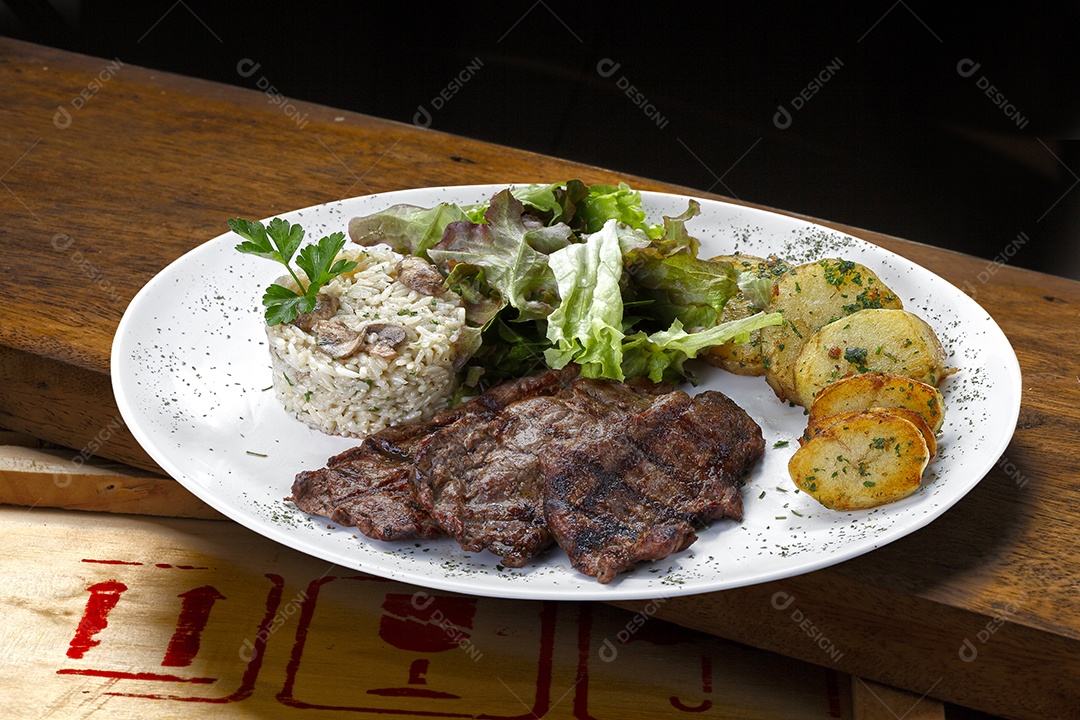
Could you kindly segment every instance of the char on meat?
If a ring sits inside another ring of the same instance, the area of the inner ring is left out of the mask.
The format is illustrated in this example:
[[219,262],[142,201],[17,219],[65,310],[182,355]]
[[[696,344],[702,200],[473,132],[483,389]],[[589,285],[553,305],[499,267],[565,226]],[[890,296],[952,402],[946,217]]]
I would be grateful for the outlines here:
[[468,551],[487,550],[501,557],[503,565],[519,568],[551,544],[552,538],[545,515],[545,477],[541,470],[541,461],[556,444],[594,433],[628,415],[632,407],[644,408],[650,404],[649,394],[667,386],[618,384],[578,377],[573,383],[562,383],[554,394],[535,394],[507,404],[496,413],[470,413],[424,438],[415,456],[415,485],[419,501],[438,524]]
[[473,415],[486,417],[496,414],[507,405],[526,398],[557,392],[576,375],[576,368],[562,371],[553,371],[504,383],[468,402],[437,414],[429,421],[392,426],[366,437],[358,446],[329,459],[325,468],[298,473],[293,483],[291,501],[304,512],[325,517],[338,524],[357,527],[363,534],[378,540],[400,540],[437,537],[443,534],[443,530],[418,501],[413,483],[414,457],[419,445],[427,436],[460,419]]
[[605,583],[642,561],[657,560],[690,546],[706,523],[721,518],[742,519],[742,500],[739,490],[743,477],[765,452],[760,428],[742,409],[721,393],[710,391],[694,396],[643,379],[625,383],[576,377],[576,369],[570,368],[506,383],[427,422],[398,426],[367,437],[360,446],[330,459],[326,468],[297,475],[292,497],[300,509],[357,527],[368,536],[386,540],[449,534],[467,551],[491,551],[510,567],[521,567],[555,541],[566,551],[574,568]]
[[692,398],[679,390],[660,396],[645,409],[586,437],[553,445],[540,459],[546,487],[545,516],[550,530],[576,569],[605,583],[639,562],[661,559],[686,548],[697,539],[696,531],[711,521],[724,517],[742,519],[742,501],[739,489],[743,476],[765,453],[760,427],[736,404],[721,393],[708,391]]
[[384,431],[367,438],[359,445],[329,459],[325,468],[298,473],[292,487],[292,499],[298,508],[308,513],[323,516],[341,525],[357,527],[364,535],[381,540],[401,540],[415,538],[432,538],[442,535],[441,529],[417,501],[411,480],[412,472],[411,454],[425,429],[419,425],[404,425],[393,428],[393,433]]

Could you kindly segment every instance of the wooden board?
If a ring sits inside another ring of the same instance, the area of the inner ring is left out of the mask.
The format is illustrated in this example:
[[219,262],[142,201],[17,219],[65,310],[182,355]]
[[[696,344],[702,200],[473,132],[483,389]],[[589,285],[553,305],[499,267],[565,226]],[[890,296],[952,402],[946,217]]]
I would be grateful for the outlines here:
[[[0,508],[5,591],[0,597],[1,694],[6,718],[87,718],[222,717],[256,716],[326,718],[378,716],[603,718],[703,716],[762,720],[854,718],[850,677],[835,670],[804,663],[652,619],[639,623],[635,616],[601,604],[484,599],[432,591],[362,575],[289,551],[236,525],[198,520],[148,520],[129,516]],[[870,708],[858,718],[882,717],[880,708]]]
[[855,677],[852,682],[853,712],[857,718],[883,718],[890,717],[896,720],[938,720],[946,715],[940,703],[928,698],[927,694],[916,696],[911,693]]
[[[263,94],[126,66],[109,72],[108,62],[0,39],[0,152],[6,220],[0,227],[2,276],[20,279],[0,286],[6,320],[0,324],[0,423],[82,452],[89,450],[152,472],[159,471],[118,423],[107,375],[111,338],[127,301],[155,273],[188,249],[221,233],[228,216],[259,217],[352,195],[410,187],[467,183],[548,181],[575,176],[590,182],[628,181],[642,189],[680,191],[669,185],[323,107],[297,103],[309,122],[301,129]],[[815,618],[838,648],[836,667],[910,690],[1013,717],[1062,717],[1078,704],[1080,641],[1080,555],[1074,552],[1080,513],[1075,481],[1080,469],[1080,388],[1079,284],[860,230],[833,225],[912,259],[968,291],[998,320],[1017,350],[1025,380],[1019,431],[997,466],[972,494],[932,525],[910,537],[830,570],[768,586],[665,603],[663,618],[819,663],[829,663],[801,626],[771,607],[773,592],[788,592],[805,618]],[[75,110],[70,101],[106,70],[110,79]],[[53,123],[60,102],[69,110],[70,122]],[[883,642],[894,662],[882,663],[877,653]]]
[[85,458],[69,449],[62,449],[42,442],[26,434],[0,430],[0,503],[33,507],[46,507],[179,517],[226,519],[222,515],[208,506],[172,479],[92,456]]

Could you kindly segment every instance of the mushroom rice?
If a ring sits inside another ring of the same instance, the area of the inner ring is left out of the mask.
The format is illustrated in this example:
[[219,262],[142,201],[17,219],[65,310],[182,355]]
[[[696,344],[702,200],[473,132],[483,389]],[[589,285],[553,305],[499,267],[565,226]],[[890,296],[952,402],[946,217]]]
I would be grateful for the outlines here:
[[[383,246],[341,251],[338,257],[356,261],[358,267],[333,279],[321,288],[315,309],[294,321],[266,327],[272,361],[274,390],[286,409],[308,425],[329,434],[362,437],[393,424],[425,418],[446,406],[456,386],[456,372],[475,348],[476,330],[467,326],[464,308],[455,292],[444,291],[437,269],[423,261],[405,257]],[[282,278],[276,283],[296,289],[290,278]]]

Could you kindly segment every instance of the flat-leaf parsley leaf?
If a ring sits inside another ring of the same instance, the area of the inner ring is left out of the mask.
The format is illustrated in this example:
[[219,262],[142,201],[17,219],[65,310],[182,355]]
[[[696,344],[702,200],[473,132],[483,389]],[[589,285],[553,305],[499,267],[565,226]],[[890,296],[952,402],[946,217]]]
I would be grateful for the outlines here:
[[308,283],[306,287],[294,271],[290,264],[303,240],[304,231],[301,226],[280,218],[273,218],[266,227],[261,222],[237,218],[227,220],[230,228],[245,240],[234,248],[241,253],[254,255],[282,263],[302,293],[280,284],[272,284],[266,290],[261,302],[265,307],[265,318],[268,325],[291,322],[300,314],[311,312],[315,308],[317,294],[321,287],[334,278],[355,268],[357,262],[335,258],[345,244],[344,232],[336,232],[304,247],[296,259],[296,265],[307,275]]

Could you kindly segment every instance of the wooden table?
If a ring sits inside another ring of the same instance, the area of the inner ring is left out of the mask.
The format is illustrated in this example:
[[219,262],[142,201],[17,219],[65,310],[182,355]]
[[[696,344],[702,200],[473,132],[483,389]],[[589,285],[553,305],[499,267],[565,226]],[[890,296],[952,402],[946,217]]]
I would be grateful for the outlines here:
[[[580,178],[588,182],[627,181],[641,189],[681,191],[675,186],[297,101],[288,114],[266,94],[130,67],[119,61],[85,57],[0,39],[0,200],[4,209],[0,261],[0,426],[70,448],[68,457],[96,455],[136,468],[106,480],[87,471],[36,485],[24,471],[3,475],[4,502],[207,518],[213,514],[160,472],[123,427],[108,384],[110,341],[128,300],[156,272],[190,248],[220,233],[225,216],[259,217],[354,195],[419,186]],[[1017,434],[993,471],[965,499],[929,527],[872,553],[816,573],[749,588],[651,603],[623,603],[629,610],[911,692],[911,704],[925,696],[1016,718],[1077,717],[1080,695],[1080,600],[1075,477],[1080,476],[1080,339],[1077,334],[1080,284],[857,229],[826,223],[902,254],[969,291],[1001,325],[1016,349],[1024,376],[1024,397]],[[96,558],[154,564],[153,554],[136,557],[120,548]],[[49,514],[39,521],[78,530],[79,520]],[[837,652],[825,654],[810,629],[826,632]],[[62,571],[85,579],[124,580],[68,567]],[[176,533],[178,519],[137,525]],[[25,568],[5,558],[5,578],[21,578]],[[202,545],[234,541],[215,530]],[[78,603],[45,610],[70,616]],[[34,522],[24,521],[20,532],[35,535]],[[24,551],[18,561],[33,562],[33,553]]]

